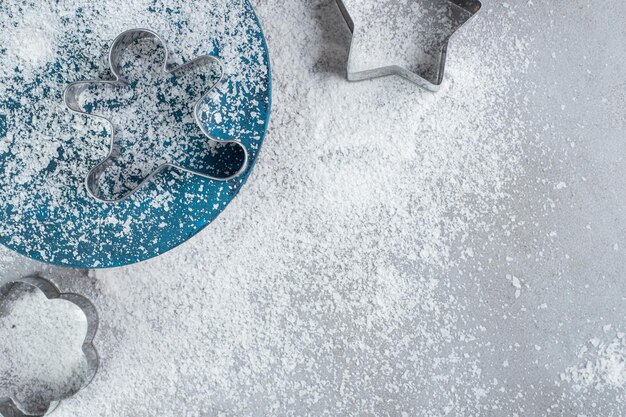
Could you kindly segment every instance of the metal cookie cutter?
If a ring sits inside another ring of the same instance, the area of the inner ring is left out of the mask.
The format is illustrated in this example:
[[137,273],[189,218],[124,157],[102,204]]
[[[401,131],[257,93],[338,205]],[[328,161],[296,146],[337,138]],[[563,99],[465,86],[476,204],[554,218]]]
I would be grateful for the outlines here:
[[[248,166],[249,155],[245,146],[239,140],[221,140],[213,138],[200,120],[200,107],[213,89],[222,81],[224,74],[223,68],[220,62],[216,57],[209,55],[202,55],[182,65],[170,64],[170,54],[165,41],[152,30],[138,28],[126,31],[119,35],[114,41],[109,50],[109,66],[114,77],[113,81],[101,80],[81,81],[70,84],[66,89],[64,95],[64,100],[68,108],[72,111],[79,114],[97,118],[107,121],[112,129],[110,148],[106,158],[89,172],[85,183],[89,195],[100,202],[109,203],[119,203],[127,199],[155,177],[160,172],[168,168],[172,168],[212,180],[219,181],[227,181],[237,178],[245,172]],[[218,80],[214,82],[205,94],[194,104],[193,113],[195,121],[204,135],[211,141],[219,142],[221,144],[237,144],[244,153],[244,159],[239,169],[235,174],[225,177],[217,177],[192,169],[168,162],[160,165],[130,191],[120,198],[113,199],[101,198],[97,185],[100,178],[106,169],[110,167],[120,154],[120,149],[115,139],[113,120],[90,113],[84,110],[79,103],[80,96],[89,86],[106,84],[126,86],[130,84],[121,76],[121,61],[123,50],[133,43],[142,39],[154,39],[164,47],[165,55],[162,69],[165,74],[171,75],[193,66],[208,62],[218,64],[220,71]]]
[[[430,91],[437,91],[443,82],[448,44],[450,37],[480,10],[482,4],[477,0],[393,0],[389,1],[371,0],[367,2],[360,0],[336,0],[340,10],[353,36],[348,62],[347,78],[351,81],[358,81],[392,75],[398,75]],[[418,45],[412,45],[422,50],[411,54],[402,50],[402,56],[389,57],[389,49],[373,51],[359,44],[357,37],[361,38],[365,35],[354,31],[373,23],[379,25],[374,32],[379,35],[384,32],[388,39],[393,40],[394,45],[415,41]],[[359,62],[360,58],[371,58],[371,52],[378,52],[385,55],[385,59],[375,63]],[[417,40],[404,33],[395,33],[393,27],[411,27],[412,35],[418,35]],[[416,20],[407,25],[407,18]],[[383,16],[386,22],[379,21]],[[406,55],[414,55],[407,59]]]
[[[63,293],[51,282],[37,275],[35,275],[6,283],[0,287],[0,315],[5,314],[2,308],[4,303],[16,285],[24,285],[39,290],[50,300],[60,299],[68,301],[76,305],[82,310],[86,317],[87,321],[87,332],[82,347],[82,352],[84,353],[87,364],[87,372],[85,382],[80,389],[84,388],[91,383],[99,367],[99,356],[93,344],[98,325],[98,315],[96,310],[92,303],[84,297],[71,293]],[[45,411],[35,414],[31,414],[21,408],[17,401],[12,398],[0,398],[0,416],[7,417],[41,417],[49,414],[57,408],[61,400],[71,397],[75,393],[50,403]]]

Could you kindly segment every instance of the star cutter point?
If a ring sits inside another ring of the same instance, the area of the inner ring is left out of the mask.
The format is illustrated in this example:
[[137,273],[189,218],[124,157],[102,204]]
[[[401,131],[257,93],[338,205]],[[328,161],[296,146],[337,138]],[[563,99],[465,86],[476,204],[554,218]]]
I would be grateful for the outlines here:
[[[126,200],[150,182],[163,170],[171,168],[207,179],[216,181],[225,182],[238,178],[247,170],[249,163],[249,154],[247,148],[237,139],[227,140],[213,138],[200,119],[200,106],[223,79],[224,73],[220,60],[213,55],[201,55],[181,65],[170,63],[170,52],[164,39],[155,32],[149,29],[136,28],[128,30],[120,34],[113,42],[109,50],[108,62],[114,80],[90,80],[71,83],[64,92],[64,101],[67,107],[74,113],[102,120],[108,123],[111,128],[111,136],[108,153],[103,160],[90,170],[85,180],[85,184],[88,195],[99,202],[106,203],[120,203]],[[115,126],[111,118],[94,114],[85,110],[79,102],[82,93],[91,86],[103,85],[118,86],[124,86],[129,84],[122,75],[121,59],[123,51],[133,43],[145,39],[152,39],[162,46],[164,50],[164,54],[161,72],[166,75],[172,75],[186,69],[204,62],[209,62],[219,65],[219,77],[193,105],[193,117],[202,134],[208,141],[225,145],[234,144],[238,146],[243,153],[243,160],[240,167],[234,174],[223,177],[214,176],[196,169],[188,168],[172,162],[167,162],[157,166],[151,173],[141,180],[138,184],[118,198],[103,198],[98,188],[98,183],[102,175],[113,163],[119,154],[120,150],[116,143]]]
[[[382,7],[386,16],[390,11],[398,13],[393,21],[406,19],[406,7],[428,4],[432,5],[436,2],[449,7],[449,20],[450,26],[447,34],[439,39],[439,43],[431,45],[431,50],[424,50],[422,55],[429,55],[432,62],[431,67],[424,70],[419,66],[427,66],[424,62],[420,62],[419,57],[411,64],[403,65],[397,62],[369,67],[359,68],[355,64],[358,46],[355,42],[360,25],[358,13],[354,12],[359,5],[359,1],[351,0],[336,0],[338,7],[352,34],[347,72],[348,81],[360,81],[393,75],[398,75],[432,92],[438,91],[443,81],[449,40],[457,31],[476,15],[481,8],[481,2],[476,0],[372,0],[374,7],[381,7],[377,16],[383,15]],[[416,28],[424,28],[428,30],[427,24],[421,22],[414,22]],[[392,28],[387,28],[386,32],[395,35]],[[420,21],[426,18],[417,13]],[[399,7],[393,8],[398,5],[405,6],[404,10]],[[408,67],[414,63],[415,67]]]

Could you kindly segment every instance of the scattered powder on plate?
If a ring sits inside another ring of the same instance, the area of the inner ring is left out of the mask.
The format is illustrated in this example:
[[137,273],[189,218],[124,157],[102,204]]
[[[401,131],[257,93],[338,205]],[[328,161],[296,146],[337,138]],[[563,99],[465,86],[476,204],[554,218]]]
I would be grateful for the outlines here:
[[[128,263],[122,256],[107,258],[105,254],[121,247],[137,259],[145,259],[157,252],[176,246],[209,222],[240,188],[241,182],[194,182],[183,174],[177,187],[170,186],[171,177],[158,177],[157,184],[125,205],[107,206],[90,199],[84,187],[86,175],[108,154],[112,130],[104,121],[70,113],[63,100],[63,92],[71,82],[113,78],[108,72],[107,53],[114,39],[125,30],[140,27],[148,28],[163,36],[171,53],[171,63],[182,64],[204,54],[218,54],[225,78],[201,106],[199,117],[212,136],[221,139],[239,139],[247,146],[251,159],[255,159],[263,139],[268,101],[268,65],[258,23],[245,0],[192,2],[139,0],[123,2],[95,0],[86,3],[78,0],[57,1],[47,0],[38,2],[4,1],[0,3],[3,21],[0,25],[0,185],[0,234],[2,242],[15,249],[55,264],[97,266]],[[191,154],[187,137],[179,141],[169,136],[145,154],[131,151],[127,163],[130,177],[145,176],[160,157],[175,163]],[[176,212],[176,205],[204,199],[212,201],[194,214]],[[163,100],[146,100],[141,104],[147,115],[153,115]],[[143,130],[139,120],[134,121],[141,141],[160,120],[152,120]],[[110,187],[113,195],[129,182],[132,189],[138,178],[123,179]],[[161,227],[164,217],[170,215],[179,217]],[[169,126],[173,137],[181,131]],[[204,161],[192,160],[190,164],[202,165]],[[155,75],[146,67],[146,78]]]

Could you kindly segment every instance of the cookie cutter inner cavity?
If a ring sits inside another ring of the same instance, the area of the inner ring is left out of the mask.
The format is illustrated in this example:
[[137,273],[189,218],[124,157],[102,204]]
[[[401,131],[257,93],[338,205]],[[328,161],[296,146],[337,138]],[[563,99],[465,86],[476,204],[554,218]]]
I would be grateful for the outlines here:
[[153,31],[146,29],[133,29],[120,34],[111,45],[108,56],[112,80],[79,81],[69,85],[64,96],[67,107],[74,112],[101,120],[108,123],[110,144],[106,158],[90,170],[85,181],[88,195],[101,202],[118,203],[127,199],[167,167],[215,181],[228,181],[239,177],[248,167],[248,151],[238,140],[215,139],[207,130],[208,112],[205,107],[211,92],[223,79],[223,69],[219,60],[212,55],[202,55],[182,65],[172,64],[166,42]]
[[[57,407],[60,401],[70,397],[91,383],[99,367],[99,358],[93,342],[98,326],[98,317],[96,309],[90,301],[80,295],[69,293],[63,293],[51,282],[37,275],[9,282],[0,286],[0,318],[7,318],[11,313],[11,307],[14,296],[19,295],[24,290],[42,293],[49,300],[65,300],[77,306],[82,312],[86,321],[86,333],[80,348],[84,356],[86,367],[85,372],[81,374],[80,386],[74,386],[71,391],[60,397],[49,398],[54,395],[51,388],[41,395],[35,393],[21,392],[14,397],[0,398],[0,416],[9,417],[42,416],[49,414]],[[59,358],[49,358],[50,361],[55,361]],[[21,326],[19,322],[13,326]]]
[[478,13],[481,7],[480,0],[391,0],[383,2],[362,3],[357,0],[337,0],[337,4],[353,36],[348,67],[348,80],[359,81],[392,75],[399,75],[431,91],[437,91],[443,81],[448,47],[448,43],[455,33]]

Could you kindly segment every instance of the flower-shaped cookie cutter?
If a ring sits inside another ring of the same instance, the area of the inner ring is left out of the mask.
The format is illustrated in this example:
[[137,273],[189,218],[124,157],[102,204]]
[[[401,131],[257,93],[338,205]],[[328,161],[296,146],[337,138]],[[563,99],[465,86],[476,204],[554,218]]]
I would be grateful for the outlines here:
[[[91,383],[96,374],[99,367],[99,357],[93,343],[98,327],[98,316],[97,311],[92,303],[87,299],[79,295],[72,293],[63,293],[51,282],[38,275],[34,275],[5,283],[0,288],[0,315],[5,314],[3,307],[5,302],[13,290],[15,286],[22,285],[35,289],[44,294],[47,299],[52,300],[56,299],[69,301],[79,307],[85,315],[87,322],[87,331],[81,348],[86,360],[87,366],[87,372],[85,381],[79,390],[84,388]],[[30,414],[22,408],[20,404],[14,398],[0,398],[0,416],[7,417],[38,417],[47,415],[56,409],[61,401],[74,395],[75,392],[65,397],[59,398],[49,404],[44,412],[34,414]]]
[[[67,107],[75,113],[104,120],[111,126],[111,137],[109,150],[105,159],[89,171],[85,183],[88,194],[99,202],[108,203],[120,203],[127,199],[149,182],[163,170],[170,168],[202,177],[210,180],[226,182],[234,179],[242,175],[248,167],[249,157],[246,147],[238,140],[230,140],[216,139],[207,131],[205,126],[200,119],[200,107],[212,91],[223,79],[224,71],[219,59],[211,55],[201,55],[186,63],[179,65],[170,63],[170,53],[165,40],[152,30],[139,28],[126,30],[116,38],[110,47],[108,61],[114,80],[94,80],[74,82],[67,87],[64,93],[64,100]],[[98,188],[98,184],[102,175],[120,155],[120,149],[116,141],[113,121],[108,118],[87,112],[80,104],[80,96],[88,87],[96,85],[129,86],[129,82],[122,77],[122,59],[123,51],[135,42],[144,39],[153,39],[161,45],[165,51],[162,68],[162,72],[167,75],[172,75],[196,65],[204,63],[211,63],[219,65],[219,77],[202,97],[196,101],[193,107],[193,114],[196,124],[209,141],[224,144],[237,144],[243,153],[243,160],[240,167],[234,174],[223,177],[215,176],[170,162],[163,163],[157,167],[134,188],[119,198],[103,198]]]

